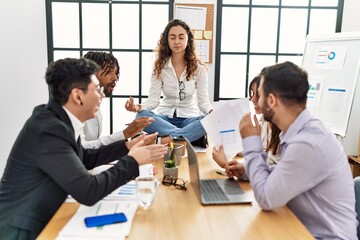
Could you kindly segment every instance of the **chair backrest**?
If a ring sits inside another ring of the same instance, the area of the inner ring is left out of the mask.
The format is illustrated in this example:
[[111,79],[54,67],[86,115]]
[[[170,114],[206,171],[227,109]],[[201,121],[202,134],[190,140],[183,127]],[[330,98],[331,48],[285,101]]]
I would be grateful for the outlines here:
[[[355,196],[356,201],[355,205],[355,209],[357,214],[357,219],[360,224],[360,176],[359,176],[355,178],[354,178]],[[357,234],[359,239],[360,239],[360,225],[359,223],[357,230]]]

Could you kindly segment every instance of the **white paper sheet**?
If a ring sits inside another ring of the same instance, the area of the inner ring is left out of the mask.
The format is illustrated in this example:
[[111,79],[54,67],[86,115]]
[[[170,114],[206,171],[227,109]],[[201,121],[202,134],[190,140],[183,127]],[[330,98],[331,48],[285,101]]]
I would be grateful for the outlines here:
[[175,10],[175,18],[180,19],[181,19],[188,24],[191,29],[201,30],[205,30],[206,24],[206,18],[207,8],[205,7],[196,7],[190,6],[176,5]]
[[[121,186],[105,197],[104,196],[103,200],[136,200],[136,184],[134,180],[131,181],[130,181],[126,184]],[[145,164],[140,166],[139,167],[139,175],[144,177],[147,176],[152,176],[156,170],[154,168],[153,164]],[[101,166],[94,168],[92,174],[94,175],[99,174],[104,171],[114,166],[112,165],[101,165]],[[73,197],[69,195],[66,201],[67,202],[76,202],[76,200],[72,198]]]
[[347,53],[347,48],[344,46],[330,46],[326,47],[322,47],[317,50],[315,59],[314,64],[314,68],[317,69],[330,70],[335,71],[339,71],[343,69]]
[[196,52],[199,58],[204,62],[209,62],[210,58],[210,41],[208,40],[195,40],[195,46]]
[[201,122],[206,131],[208,136],[211,140],[217,149],[222,145],[224,146],[224,151],[227,159],[234,157],[237,153],[243,150],[242,144],[242,140],[239,131],[239,124],[241,120],[245,113],[250,112],[249,100],[246,98],[241,99],[231,100],[214,103],[214,111],[201,120]]
[[[75,214],[70,220],[64,227],[61,231],[56,239],[58,240],[81,239],[125,239],[125,237],[129,235],[133,218],[137,209],[137,201],[100,201],[92,207],[81,205]],[[115,213],[119,213],[122,212],[127,216],[127,222],[107,225],[100,227],[95,227],[87,228],[84,221],[85,217]]]

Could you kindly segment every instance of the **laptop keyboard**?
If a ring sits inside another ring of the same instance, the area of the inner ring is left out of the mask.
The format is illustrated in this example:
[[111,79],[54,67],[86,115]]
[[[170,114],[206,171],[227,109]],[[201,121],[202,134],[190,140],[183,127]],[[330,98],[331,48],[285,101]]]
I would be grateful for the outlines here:
[[205,179],[201,180],[201,189],[202,195],[206,201],[218,201],[220,202],[225,201],[229,201],[228,197],[225,194],[221,188],[218,184],[214,179]]
[[239,187],[237,183],[236,183],[232,180],[227,180],[224,185],[224,187],[223,191],[224,191],[226,195],[233,195],[244,194],[244,191]]

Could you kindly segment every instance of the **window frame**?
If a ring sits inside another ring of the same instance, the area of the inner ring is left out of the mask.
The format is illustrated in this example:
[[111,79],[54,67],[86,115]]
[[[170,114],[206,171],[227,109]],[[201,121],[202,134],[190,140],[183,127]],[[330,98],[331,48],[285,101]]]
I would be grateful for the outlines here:
[[[252,0],[249,0],[249,4],[224,4],[222,0],[218,0],[217,3],[216,42],[215,51],[214,96],[214,101],[227,100],[234,99],[234,97],[220,97],[221,71],[221,56],[226,55],[241,55],[246,56],[246,73],[244,77],[245,79],[245,91],[244,96],[248,98],[248,90],[247,92],[249,81],[249,74],[250,56],[275,56],[275,62],[278,62],[279,56],[303,56],[303,52],[291,53],[283,53],[279,52],[279,47],[281,19],[281,13],[282,9],[307,9],[308,13],[306,27],[306,35],[309,34],[311,15],[311,10],[316,9],[337,9],[337,17],[336,21],[335,32],[341,32],[342,18],[343,12],[344,0],[338,0],[338,6],[311,6],[311,0],[309,1],[307,6],[282,6],[282,0],[279,0],[279,5],[260,5],[252,4]],[[251,37],[251,24],[252,10],[255,8],[278,8],[278,18],[276,46],[276,50],[274,53],[262,52],[254,52],[250,51]],[[224,7],[229,8],[249,8],[248,21],[247,50],[244,52],[233,52],[229,51],[225,52],[221,51],[222,17]]]
[[[110,1],[98,0],[45,0],[46,8],[46,17],[47,39],[47,45],[48,63],[54,61],[54,51],[77,51],[80,53],[79,57],[84,55],[84,52],[91,51],[103,51],[111,53],[116,52],[134,52],[139,54],[138,70],[139,75],[138,84],[139,88],[136,95],[124,95],[114,94],[109,97],[110,130],[111,135],[114,131],[114,100],[120,98],[127,99],[131,96],[136,99],[139,99],[140,104],[148,96],[142,94],[142,84],[143,80],[142,71],[142,60],[143,62],[142,54],[148,52],[153,52],[153,49],[142,49],[142,5],[168,5],[169,16],[169,20],[173,19],[174,13],[174,0],[162,1],[148,1],[136,0],[128,1],[114,0]],[[103,4],[108,4],[109,8],[109,48],[87,48],[83,47],[82,28],[82,3]],[[113,26],[112,21],[112,6],[115,4],[135,4],[139,5],[139,43],[138,48],[134,49],[118,48],[113,48],[112,31]],[[54,47],[52,12],[52,3],[56,2],[65,3],[77,3],[79,6],[79,47],[69,48]]]

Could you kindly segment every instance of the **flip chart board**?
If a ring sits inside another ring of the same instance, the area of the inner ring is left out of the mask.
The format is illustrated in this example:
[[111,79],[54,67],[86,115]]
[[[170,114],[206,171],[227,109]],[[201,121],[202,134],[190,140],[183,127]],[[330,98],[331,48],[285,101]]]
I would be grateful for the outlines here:
[[[309,82],[310,86],[307,101],[307,108],[324,122],[334,133],[342,138],[344,148],[347,154],[352,154],[353,150],[357,153],[357,141],[359,132],[360,118],[360,93],[359,84],[360,58],[360,32],[354,32],[350,33],[339,33],[323,36],[308,36],[304,53],[302,67],[309,73]],[[351,139],[351,146],[345,146],[345,141]]]

